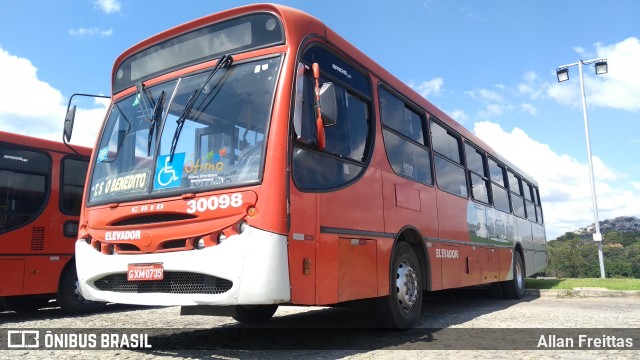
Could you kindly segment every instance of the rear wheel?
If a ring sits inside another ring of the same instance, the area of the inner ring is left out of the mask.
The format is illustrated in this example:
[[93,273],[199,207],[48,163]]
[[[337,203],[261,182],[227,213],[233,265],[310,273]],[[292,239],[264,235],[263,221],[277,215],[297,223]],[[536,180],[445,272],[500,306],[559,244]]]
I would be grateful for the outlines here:
[[104,302],[91,301],[84,298],[79,291],[79,287],[75,264],[71,264],[64,271],[62,275],[57,298],[58,305],[62,308],[62,310],[70,314],[82,314],[95,312],[100,310],[105,306]]
[[268,320],[273,316],[277,309],[278,305],[273,304],[271,305],[237,305],[235,308],[235,315],[232,316],[236,321],[244,323],[257,323],[264,322]]
[[421,314],[422,294],[421,269],[413,248],[407,243],[401,242],[396,245],[393,251],[393,257],[391,262],[390,283],[390,292],[388,296],[379,299],[378,314],[383,326],[391,328],[402,329],[406,329],[414,327],[418,322]]
[[522,258],[519,252],[514,250],[513,259],[513,279],[506,281],[502,283],[502,287],[503,293],[505,298],[517,299],[521,299],[524,295],[525,291],[524,280],[524,267],[523,263]]

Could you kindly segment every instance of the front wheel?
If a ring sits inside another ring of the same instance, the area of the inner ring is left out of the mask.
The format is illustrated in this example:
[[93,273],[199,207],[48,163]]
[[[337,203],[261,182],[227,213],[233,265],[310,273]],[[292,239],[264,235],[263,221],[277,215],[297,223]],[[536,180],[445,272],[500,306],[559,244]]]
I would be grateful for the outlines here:
[[272,305],[239,305],[235,306],[235,313],[232,317],[237,321],[243,323],[257,323],[264,322],[268,320],[273,316],[279,306],[274,304]]
[[513,279],[506,281],[502,283],[502,288],[503,294],[505,298],[516,299],[520,299],[524,296],[525,290],[524,279],[525,275],[523,262],[521,256],[519,252],[514,250],[513,259]]
[[62,275],[57,298],[58,305],[67,313],[75,315],[96,312],[100,310],[105,306],[104,302],[91,301],[84,298],[79,291],[79,287],[75,264],[71,264],[64,271]]
[[379,299],[378,311],[382,325],[389,328],[404,329],[415,327],[419,320],[421,312],[422,300],[422,292],[421,271],[419,263],[412,247],[408,243],[400,242],[394,249],[390,272],[390,292],[388,296]]

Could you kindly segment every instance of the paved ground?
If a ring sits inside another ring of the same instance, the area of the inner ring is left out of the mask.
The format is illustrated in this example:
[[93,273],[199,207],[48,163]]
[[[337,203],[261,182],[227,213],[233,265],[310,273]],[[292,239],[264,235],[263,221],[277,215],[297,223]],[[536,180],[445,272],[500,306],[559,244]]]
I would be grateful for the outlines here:
[[[0,358],[43,359],[61,358],[70,359],[97,358],[101,359],[176,358],[249,359],[257,358],[370,359],[422,358],[430,356],[440,358],[508,359],[519,358],[544,359],[640,359],[640,296],[636,294],[596,294],[588,292],[544,292],[528,291],[527,296],[520,301],[489,298],[478,292],[439,292],[425,299],[423,305],[423,315],[418,329],[405,332],[366,329],[374,324],[375,314],[358,309],[281,307],[272,320],[261,326],[245,326],[225,317],[180,316],[178,307],[156,308],[110,305],[104,313],[85,316],[67,317],[56,307],[31,314],[0,313],[0,328],[4,331],[26,328],[59,331],[55,329],[88,329],[96,332],[106,327],[114,329],[143,329],[156,344],[166,349],[134,350],[0,350]],[[635,350],[604,350],[591,346],[592,351],[577,347],[580,333],[604,342],[630,338]],[[550,345],[558,345],[558,339],[574,338],[574,347],[566,350],[537,350],[541,336]],[[509,350],[478,350],[497,348]],[[66,330],[77,333],[83,330]]]

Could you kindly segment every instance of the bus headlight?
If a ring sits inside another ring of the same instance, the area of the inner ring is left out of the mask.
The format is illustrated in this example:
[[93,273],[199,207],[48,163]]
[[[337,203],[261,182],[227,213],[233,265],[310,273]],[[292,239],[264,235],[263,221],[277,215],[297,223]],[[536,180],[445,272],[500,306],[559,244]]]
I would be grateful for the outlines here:
[[194,241],[194,248],[200,250],[205,248],[205,242],[204,238],[200,237]]
[[247,225],[246,221],[241,221],[238,226],[238,230],[240,234],[244,233],[248,228],[248,223]]

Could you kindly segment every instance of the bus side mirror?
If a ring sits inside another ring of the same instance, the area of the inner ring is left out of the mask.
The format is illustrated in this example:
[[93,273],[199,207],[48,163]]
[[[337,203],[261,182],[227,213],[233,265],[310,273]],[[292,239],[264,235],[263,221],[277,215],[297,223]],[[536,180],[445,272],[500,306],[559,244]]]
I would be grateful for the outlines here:
[[[111,98],[108,96],[98,95],[78,93],[73,93],[69,99],[67,107],[67,111],[64,122],[63,129],[63,143],[68,144],[71,138],[76,112],[76,104],[72,108],[71,105],[74,97],[77,96],[85,97],[102,98]],[[74,150],[71,146],[70,148],[75,152],[75,148]]]
[[320,109],[324,127],[329,127],[335,125],[337,121],[337,101],[336,92],[334,84],[330,82],[325,82],[322,86],[320,90]]
[[75,105],[69,109],[65,117],[63,131],[63,137],[66,142],[69,142],[71,138],[73,129],[76,110],[76,105]]
[[321,88],[319,84],[320,74],[320,69],[318,63],[313,63],[312,66],[313,76],[315,80],[314,92],[315,94],[314,105],[316,116],[317,143],[320,150],[324,150],[326,146],[326,138],[324,128],[326,127],[335,125],[337,118],[337,101],[334,83],[326,82]]

